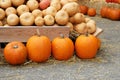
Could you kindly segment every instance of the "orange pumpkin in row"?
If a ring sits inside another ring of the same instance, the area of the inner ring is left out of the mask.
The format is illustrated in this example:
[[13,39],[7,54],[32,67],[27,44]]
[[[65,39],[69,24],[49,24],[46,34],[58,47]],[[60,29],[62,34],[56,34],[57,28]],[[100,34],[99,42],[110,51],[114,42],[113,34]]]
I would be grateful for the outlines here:
[[28,52],[28,58],[33,61],[36,62],[43,62],[48,60],[51,55],[51,42],[49,38],[45,36],[33,36],[29,38],[26,45]]
[[27,49],[24,44],[18,41],[14,41],[9,43],[5,46],[4,51],[4,55],[5,59],[9,64],[16,65],[22,64],[26,61],[27,57]]
[[77,38],[75,43],[75,47],[77,56],[83,59],[90,59],[95,57],[97,52],[99,48],[101,43],[100,44],[100,39],[99,39],[92,35],[88,34],[84,35],[82,35]]
[[73,55],[74,51],[74,45],[71,39],[67,37],[65,38],[62,34],[61,37],[56,37],[58,38],[53,39],[52,44],[52,53],[54,58],[58,60],[66,60],[70,59]]

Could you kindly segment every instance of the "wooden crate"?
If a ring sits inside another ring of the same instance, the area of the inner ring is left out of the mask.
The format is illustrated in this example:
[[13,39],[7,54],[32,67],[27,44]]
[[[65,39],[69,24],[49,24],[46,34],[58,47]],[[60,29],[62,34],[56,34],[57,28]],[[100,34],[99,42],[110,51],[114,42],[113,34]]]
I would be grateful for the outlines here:
[[64,26],[44,26],[40,27],[36,26],[12,26],[6,27],[0,26],[0,53],[4,52],[3,51],[4,46],[9,42],[14,41],[18,41],[26,43],[28,39],[29,38],[34,35],[37,35],[39,33],[40,35],[44,35],[50,38],[50,40],[51,40],[56,37],[60,36],[60,34],[62,34],[66,37],[69,37],[69,33],[70,29],[68,27]]
[[[70,28],[69,28],[65,26],[45,26],[41,27],[35,26],[16,26],[4,27],[0,26],[0,53],[3,53],[3,49],[6,44],[7,43],[13,41],[17,41],[24,42],[26,43],[29,37],[34,36],[32,35],[37,35],[39,33],[40,35],[44,35],[50,38],[50,40],[54,40],[52,39],[61,35],[59,34],[63,34],[65,37],[69,37]],[[103,31],[101,28],[97,27],[97,29],[95,33],[92,35],[96,36],[99,36]]]

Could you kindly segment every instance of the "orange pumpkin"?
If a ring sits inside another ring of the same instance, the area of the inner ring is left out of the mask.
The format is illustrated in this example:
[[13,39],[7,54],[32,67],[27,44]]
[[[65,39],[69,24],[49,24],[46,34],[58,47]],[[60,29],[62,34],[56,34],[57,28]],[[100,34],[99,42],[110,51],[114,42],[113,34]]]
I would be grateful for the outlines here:
[[76,39],[75,44],[76,53],[79,58],[86,59],[94,58],[96,55],[98,48],[98,41],[95,36],[91,35],[92,34],[89,34],[85,35],[81,35]]
[[119,20],[120,18],[120,10],[119,9],[111,8],[111,10],[109,14],[109,18],[112,20]]
[[66,38],[62,37],[57,37],[53,39],[52,44],[52,53],[54,58],[58,60],[66,60],[70,59],[73,55],[74,51],[74,45],[71,39],[67,37]]
[[103,7],[100,9],[100,13],[101,17],[106,18],[107,12],[108,7]]
[[[110,19],[110,14],[112,8],[108,7],[106,11],[106,18]],[[109,14],[107,14],[108,12]]]
[[27,50],[24,44],[20,42],[16,41],[14,41],[9,43],[5,46],[4,51],[4,56],[6,61],[10,64],[15,65],[22,64],[26,61],[27,55]]
[[97,38],[98,44],[98,49],[99,49],[101,45],[101,41],[100,38]]
[[45,36],[33,36],[29,38],[26,45],[28,52],[28,58],[33,61],[36,62],[43,62],[48,60],[51,54],[51,42],[49,38]]
[[87,14],[90,16],[95,16],[96,14],[96,9],[94,8],[89,8]]
[[88,7],[84,5],[80,5],[80,13],[82,13],[86,15],[88,10]]

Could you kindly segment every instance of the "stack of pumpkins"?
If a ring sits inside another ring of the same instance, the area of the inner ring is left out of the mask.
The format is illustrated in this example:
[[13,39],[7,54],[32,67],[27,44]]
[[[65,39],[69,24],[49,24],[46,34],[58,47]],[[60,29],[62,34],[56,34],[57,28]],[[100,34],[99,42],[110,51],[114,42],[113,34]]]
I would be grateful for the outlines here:
[[[120,20],[120,9],[119,8],[115,8],[111,7],[103,6],[100,11],[100,14],[102,18],[105,18],[113,20]],[[108,15],[108,13],[109,13],[109,14]]]

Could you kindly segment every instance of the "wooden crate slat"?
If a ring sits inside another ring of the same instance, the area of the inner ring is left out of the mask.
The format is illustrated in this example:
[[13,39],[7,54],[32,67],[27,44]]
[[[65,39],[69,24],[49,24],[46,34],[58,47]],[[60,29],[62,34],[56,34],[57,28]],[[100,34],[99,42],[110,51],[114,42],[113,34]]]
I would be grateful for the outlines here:
[[8,27],[0,27],[0,42],[9,42],[17,40],[16,41],[26,42],[30,36],[36,35],[37,34],[37,30],[39,30],[41,36],[42,35],[48,36],[51,40],[56,37],[60,35],[60,33],[64,34],[65,37],[69,37],[69,28],[65,26],[45,26],[41,27],[35,26],[20,26],[14,27],[16,26],[12,26]]
[[102,30],[101,28],[97,27],[96,31],[93,35],[97,37],[98,36],[103,32],[103,28]]

